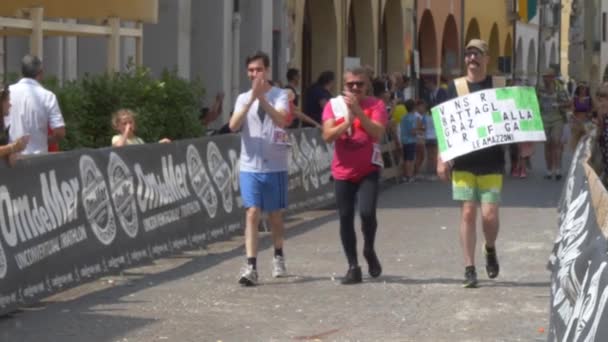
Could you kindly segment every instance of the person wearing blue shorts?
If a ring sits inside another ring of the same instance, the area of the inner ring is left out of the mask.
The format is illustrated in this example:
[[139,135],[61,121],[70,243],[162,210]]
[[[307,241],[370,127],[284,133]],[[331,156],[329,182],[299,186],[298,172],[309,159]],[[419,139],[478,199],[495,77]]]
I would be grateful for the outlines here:
[[284,129],[289,123],[290,118],[289,113],[288,93],[284,90],[272,86],[267,79],[270,69],[270,59],[266,53],[258,52],[246,59],[247,73],[252,85],[251,90],[239,95],[236,101],[234,113],[230,120],[229,125],[231,132],[241,132],[240,181],[241,194],[246,212],[245,241],[247,264],[240,272],[239,283],[245,286],[253,286],[258,284],[257,260],[258,228],[262,212],[268,213],[274,247],[274,254],[272,266],[272,277],[287,276],[283,251],[284,227],[282,211],[287,208],[288,163],[287,156],[289,146],[288,135]]
[[401,119],[400,126],[400,139],[402,146],[404,165],[404,182],[409,183],[414,182],[414,174],[416,154],[417,137],[421,127],[421,123],[415,115],[413,111],[416,103],[412,100],[407,100],[405,105],[409,113]]

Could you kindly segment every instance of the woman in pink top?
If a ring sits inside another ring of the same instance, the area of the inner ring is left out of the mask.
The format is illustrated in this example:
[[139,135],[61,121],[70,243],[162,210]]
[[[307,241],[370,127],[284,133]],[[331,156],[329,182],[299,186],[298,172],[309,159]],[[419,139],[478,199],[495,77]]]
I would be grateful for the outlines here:
[[344,91],[342,97],[334,98],[326,104],[323,113],[323,139],[329,143],[335,143],[332,172],[335,182],[335,190],[340,222],[340,235],[349,266],[347,273],[342,280],[342,284],[353,284],[362,282],[362,273],[357,260],[356,237],[354,225],[355,205],[357,195],[364,239],[363,253],[368,263],[370,276],[377,277],[381,274],[382,269],[374,248],[374,243],[377,227],[376,211],[382,156],[378,143],[384,133],[388,118],[384,104],[381,100],[367,96],[371,84],[367,71],[361,67],[346,71],[344,78]]

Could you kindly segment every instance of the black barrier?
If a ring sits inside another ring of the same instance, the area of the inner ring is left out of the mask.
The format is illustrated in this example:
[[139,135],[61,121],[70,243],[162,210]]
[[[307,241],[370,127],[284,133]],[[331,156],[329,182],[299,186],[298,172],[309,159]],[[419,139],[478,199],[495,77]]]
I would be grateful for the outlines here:
[[587,163],[594,140],[587,137],[577,147],[559,205],[559,232],[549,262],[551,273],[551,293],[549,341],[608,341],[608,311],[607,307],[608,297],[608,243],[601,231],[597,219],[597,196],[605,196],[606,191],[595,175],[591,180]]
[[[0,307],[0,314],[11,312],[21,305],[31,303],[51,294],[179,250],[203,245],[241,231],[244,212],[239,192],[238,163],[240,135],[226,135],[217,137],[114,149],[84,150],[27,159],[14,168],[0,167]],[[322,141],[319,129],[304,129],[290,132],[292,144],[289,155],[289,212],[327,205],[334,200],[333,188],[330,184],[330,167],[333,149]]]

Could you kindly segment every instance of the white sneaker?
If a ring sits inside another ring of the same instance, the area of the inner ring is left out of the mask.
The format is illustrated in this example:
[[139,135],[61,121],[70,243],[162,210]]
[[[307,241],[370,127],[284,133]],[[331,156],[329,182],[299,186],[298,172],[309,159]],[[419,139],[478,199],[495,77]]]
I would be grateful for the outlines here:
[[287,276],[287,272],[285,264],[285,258],[282,256],[274,256],[272,263],[272,275],[274,278],[285,277]]
[[240,284],[244,286],[253,286],[257,285],[258,281],[258,274],[256,270],[254,269],[252,265],[246,265],[241,269],[239,283]]

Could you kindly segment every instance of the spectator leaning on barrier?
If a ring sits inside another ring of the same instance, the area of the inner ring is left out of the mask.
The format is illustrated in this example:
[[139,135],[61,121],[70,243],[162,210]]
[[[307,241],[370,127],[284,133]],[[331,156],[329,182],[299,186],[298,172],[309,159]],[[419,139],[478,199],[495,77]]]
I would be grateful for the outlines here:
[[291,89],[287,88],[285,90],[288,94],[288,99],[290,107],[289,114],[293,118],[292,122],[288,128],[301,128],[302,124],[303,123],[307,125],[312,127],[321,128],[321,125],[306,114],[300,111],[294,102],[296,97],[295,93]]
[[[11,143],[9,143],[9,138],[8,129],[4,126],[4,122],[3,118],[0,122],[0,157],[8,157],[12,165],[14,163],[14,159],[17,155],[19,153],[25,149],[29,140],[29,136],[22,136]],[[10,92],[7,86],[0,85],[0,113],[4,119],[8,115],[11,107],[10,98]]]
[[342,243],[348,262],[348,270],[341,284],[353,284],[362,282],[362,273],[358,263],[354,222],[355,218],[355,203],[358,203],[364,241],[363,254],[368,263],[370,276],[377,277],[383,272],[374,247],[377,225],[376,211],[382,155],[378,142],[383,136],[388,119],[383,101],[367,95],[370,88],[370,79],[367,70],[363,68],[348,69],[344,76],[344,95],[333,99],[325,107],[323,113],[323,136],[324,140],[335,145],[331,169],[335,184],[335,192],[340,221],[340,234]]
[[252,286],[258,283],[257,258],[258,228],[262,212],[267,212],[272,234],[274,249],[272,273],[273,277],[287,276],[283,251],[284,229],[283,210],[287,208],[288,180],[288,165],[287,156],[290,143],[285,128],[290,123],[288,96],[285,90],[271,86],[267,78],[270,70],[270,59],[265,52],[258,52],[246,59],[247,75],[251,82],[251,89],[239,95],[236,101],[234,113],[229,122],[230,129],[234,132],[241,130],[240,180],[241,195],[246,212],[245,242],[247,261],[247,265],[242,269],[239,280],[240,285]]
[[299,90],[300,82],[300,74],[299,70],[294,68],[289,68],[286,75],[287,80],[287,84],[284,89],[289,89],[293,92],[294,96],[293,102],[296,107],[299,106],[299,102],[300,94]]
[[323,71],[317,79],[316,83],[309,87],[305,95],[304,112],[309,115],[312,119],[321,124],[321,118],[323,109],[332,96],[331,91],[334,86],[335,80],[335,74],[331,71]]
[[558,86],[556,79],[556,71],[549,67],[543,74],[543,78],[544,86],[537,90],[543,123],[547,140],[545,143],[545,158],[547,170],[546,174],[544,178],[549,180],[553,178],[558,181],[562,178],[561,168],[562,154],[562,144],[563,130],[567,119],[565,112],[572,105],[568,95],[565,90]]
[[288,94],[290,106],[290,113],[293,117],[293,120],[289,128],[300,128],[304,122],[309,126],[320,127],[320,123],[316,122],[307,115],[303,113],[299,110],[300,100],[300,73],[298,69],[294,68],[289,68],[286,74],[287,83],[284,88],[288,91]]
[[[42,62],[37,56],[27,55],[22,58],[22,79],[10,87],[11,99],[11,109],[9,119],[10,124],[9,135],[11,142],[19,137],[30,135],[30,141],[22,154],[33,154],[48,153],[48,143],[55,143],[64,138],[66,133],[64,120],[60,110],[56,96],[39,83],[43,77],[43,69]],[[48,134],[49,126],[52,134]]]
[[[141,138],[135,135],[136,129],[136,114],[132,111],[128,109],[121,109],[112,114],[112,126],[119,134],[112,136],[112,147],[120,147],[130,145],[137,145],[146,143]],[[159,141],[159,143],[171,143],[170,139],[164,138]]]
[[[451,163],[443,162],[439,156],[437,164],[437,172],[442,180],[452,180],[453,194],[453,199],[462,203],[460,229],[460,239],[464,254],[465,274],[464,287],[473,288],[477,286],[477,275],[474,262],[476,239],[476,229],[477,207],[481,203],[481,211],[483,231],[485,238],[484,253],[486,257],[486,270],[489,278],[496,278],[499,273],[499,267],[495,245],[499,227],[499,204],[503,181],[504,161],[504,152],[502,146],[493,146],[466,154],[457,158]],[[464,57],[467,70],[466,76],[456,79],[448,85],[448,100],[474,92],[499,86],[499,80],[487,75],[487,67],[490,59],[488,45],[484,40],[473,39],[466,46]]]

